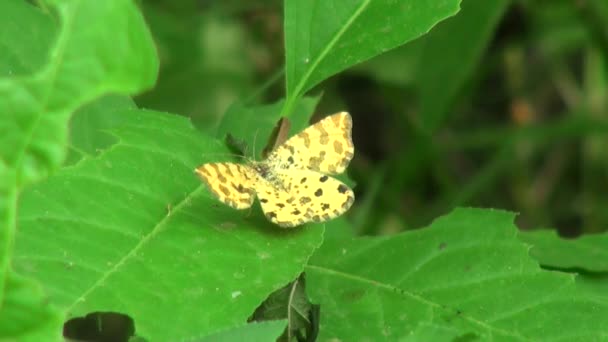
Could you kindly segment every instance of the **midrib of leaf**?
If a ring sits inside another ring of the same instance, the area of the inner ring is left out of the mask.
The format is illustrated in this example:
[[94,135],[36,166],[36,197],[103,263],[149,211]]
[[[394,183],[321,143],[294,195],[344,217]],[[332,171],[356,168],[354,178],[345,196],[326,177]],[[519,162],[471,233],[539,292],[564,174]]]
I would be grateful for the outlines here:
[[287,341],[291,341],[292,338],[291,333],[291,324],[292,320],[291,315],[291,305],[297,286],[299,278],[297,278],[294,281],[289,295],[287,309],[287,325],[288,323],[287,332]]
[[78,297],[70,306],[66,307],[66,311],[72,311],[76,305],[85,300],[86,297],[102,285],[106,279],[119,270],[119,268],[136,255],[137,252],[145,246],[145,244],[158,234],[162,232],[170,218],[192,199],[196,195],[204,189],[204,185],[200,185],[186,196],[175,206],[153,227],[151,231],[147,234],[127,253],[116,263],[110,268],[95,282]]
[[281,112],[281,116],[289,116],[293,106],[299,97],[302,95],[301,92],[310,77],[319,64],[327,55],[332,48],[336,45],[338,41],[351,26],[369,4],[372,0],[364,0],[349,19],[346,22],[343,26],[325,47],[304,74],[296,86],[294,91],[292,94],[288,94],[289,97],[286,101]]
[[[26,132],[15,161],[12,174],[13,178],[5,181],[11,182],[7,188],[9,193],[7,200],[7,218],[6,230],[0,234],[5,235],[4,241],[3,252],[0,258],[2,263],[0,266],[5,279],[2,279],[2,284],[6,284],[8,273],[8,268],[13,252],[17,226],[16,219],[19,194],[19,186],[21,182],[18,171],[25,156],[27,147],[31,142],[33,138],[34,132],[39,126],[41,117],[45,113],[52,91],[50,85],[42,100],[42,106],[34,120]],[[40,78],[48,73],[48,84],[54,84],[57,77],[57,71],[63,60],[66,43],[71,33],[71,29],[74,17],[67,15],[63,17],[63,29],[57,40],[56,51],[56,57],[53,61],[49,61],[48,69],[40,71],[39,75],[33,75],[31,78],[21,81],[25,83],[32,80],[39,82]],[[0,303],[3,303],[4,293],[4,286],[0,291]]]
[[[297,287],[299,284],[299,278],[300,280],[299,276],[293,283],[288,300],[287,311],[287,323],[288,325],[287,330],[288,336],[287,341],[291,341],[292,337],[292,331],[291,327],[292,323],[292,303],[293,303]],[[293,309],[304,319],[308,322],[309,321],[304,313],[300,312],[297,307],[298,306],[293,305]]]
[[[47,90],[43,98],[41,109],[39,110],[34,122],[30,126],[23,144],[15,163],[17,167],[20,165],[25,155],[26,147],[31,143],[35,129],[38,128],[39,123],[42,116],[46,111],[49,99],[51,96],[53,87],[51,85],[55,84],[57,77],[57,71],[62,63],[65,50],[69,36],[72,33],[71,28],[73,24],[73,15],[65,15],[63,18],[63,27],[62,32],[65,33],[60,35],[56,46],[56,58],[47,65],[49,65],[48,69],[41,72],[40,75],[44,75],[48,72],[48,81],[44,82],[49,85]],[[75,7],[79,5],[79,1],[75,6]]]
[[[392,285],[379,282],[375,280],[348,273],[320,266],[308,264],[304,267],[322,273],[354,281],[371,285],[388,291],[392,294],[397,294],[408,297],[419,302],[433,307],[440,310],[444,310],[444,305],[433,302],[400,288]],[[495,327],[462,313],[459,317],[465,320],[481,327],[488,331],[491,331],[515,338],[522,341],[533,341],[519,334],[518,334]]]
[[3,247],[4,251],[0,258],[1,266],[0,270],[2,277],[0,285],[0,309],[2,308],[2,304],[4,301],[4,294],[9,275],[8,274],[8,270],[11,256],[13,251],[16,226],[17,194],[17,189],[15,185],[14,187],[9,187],[6,202],[6,211],[7,209],[6,218],[6,228],[0,230],[0,240],[4,242],[4,246]]

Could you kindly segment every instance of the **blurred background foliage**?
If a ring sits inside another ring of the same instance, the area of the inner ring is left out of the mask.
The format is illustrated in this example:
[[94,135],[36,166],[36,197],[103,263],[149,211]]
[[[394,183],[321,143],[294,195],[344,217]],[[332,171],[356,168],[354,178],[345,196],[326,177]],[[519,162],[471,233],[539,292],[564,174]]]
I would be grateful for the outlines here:
[[[604,0],[530,0],[510,1],[463,0],[461,12],[438,25],[421,38],[334,76],[309,93],[323,96],[316,112],[319,116],[347,109],[353,116],[356,155],[349,170],[350,177],[356,182],[357,202],[349,217],[356,234],[386,234],[427,225],[435,218],[458,206],[500,208],[520,213],[517,224],[521,229],[554,228],[568,236],[605,231],[608,224],[608,2]],[[281,1],[148,0],[139,2],[156,41],[162,64],[157,87],[135,99],[139,106],[190,116],[198,129],[211,131],[225,112],[236,100],[251,106],[276,102],[284,96],[283,14]]]

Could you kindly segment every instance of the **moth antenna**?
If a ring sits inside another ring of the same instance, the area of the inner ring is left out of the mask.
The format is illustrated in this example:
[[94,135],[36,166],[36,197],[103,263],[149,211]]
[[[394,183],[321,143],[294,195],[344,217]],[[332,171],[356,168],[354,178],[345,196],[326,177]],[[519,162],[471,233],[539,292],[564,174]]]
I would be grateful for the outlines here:
[[255,149],[257,138],[259,132],[259,128],[258,130],[257,128],[254,134],[252,149],[252,159],[255,160],[256,160],[256,153]]
[[242,161],[243,160],[248,160],[248,158],[244,156],[237,153],[205,153],[202,155],[206,158],[217,158],[217,157],[229,159],[237,159]]

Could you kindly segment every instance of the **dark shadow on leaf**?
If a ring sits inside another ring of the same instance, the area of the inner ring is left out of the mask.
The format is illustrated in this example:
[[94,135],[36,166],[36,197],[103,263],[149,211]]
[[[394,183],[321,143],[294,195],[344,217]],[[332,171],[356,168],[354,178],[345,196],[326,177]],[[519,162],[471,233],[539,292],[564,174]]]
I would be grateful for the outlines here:
[[277,341],[286,342],[296,341],[301,342],[311,342],[316,341],[319,332],[320,314],[320,306],[310,302],[306,294],[305,285],[305,275],[303,272],[297,279],[269,295],[267,299],[257,308],[247,322],[274,320],[281,319],[288,319],[288,325],[283,333]]
[[[114,312],[95,312],[85,315],[87,316],[73,318],[64,323],[63,334],[67,341],[105,342],[122,342],[133,341],[135,333],[135,327],[133,319],[127,315]],[[140,338],[137,338],[138,341],[146,341]]]

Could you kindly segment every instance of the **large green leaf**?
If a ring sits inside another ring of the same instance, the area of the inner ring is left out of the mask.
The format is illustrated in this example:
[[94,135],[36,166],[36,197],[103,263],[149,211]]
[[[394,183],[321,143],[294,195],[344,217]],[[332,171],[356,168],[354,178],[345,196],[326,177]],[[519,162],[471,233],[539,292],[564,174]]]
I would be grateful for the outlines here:
[[[30,75],[18,78],[12,77],[0,79],[0,112],[4,113],[0,121],[0,155],[3,165],[0,171],[0,189],[6,193],[16,186],[22,186],[38,180],[52,172],[64,160],[67,137],[67,123],[71,113],[79,106],[105,93],[114,92],[133,93],[153,84],[157,69],[157,62],[151,38],[137,9],[129,0],[114,0],[101,2],[85,1],[53,1],[63,27],[59,31],[55,45],[50,52],[47,63],[39,70]],[[9,11],[20,6],[9,0],[4,9]],[[28,39],[23,36],[15,36],[10,39]],[[37,25],[37,21],[23,24]]]
[[40,285],[29,279],[27,279],[12,272],[7,275],[5,286],[6,294],[2,304],[2,310],[0,310],[0,341],[31,341],[35,342],[40,341],[59,341],[61,337],[61,331],[59,328],[62,322],[62,318],[60,313],[48,303],[48,299]]
[[577,268],[595,272],[608,272],[608,234],[601,234],[585,235],[575,239],[566,239],[559,237],[555,230],[536,230],[538,231],[519,232],[519,238],[532,246],[530,254],[539,261],[540,265],[564,269]]
[[285,0],[285,33],[287,101],[283,112],[289,113],[294,100],[312,87],[328,77],[351,66],[410,41],[429,31],[436,23],[458,12],[460,0],[438,0],[428,1],[406,0],[391,1],[369,0],[343,0],[311,1]]
[[[157,85],[150,91],[137,97],[136,101],[142,107],[182,114],[191,118],[196,126],[204,130],[208,127],[214,127],[228,107],[235,101],[249,97],[254,88],[255,58],[251,58],[252,38],[256,32],[252,32],[241,16],[231,14],[217,9],[225,1],[215,1],[207,3],[202,11],[200,2],[190,0],[167,3],[152,1],[141,1],[142,10],[154,36],[161,58],[161,68]],[[249,2],[237,2],[241,9],[248,6]]]
[[491,39],[510,1],[506,0],[465,0],[459,15],[442,22],[426,36],[417,43],[423,46],[419,61],[416,67],[415,79],[419,94],[420,122],[427,131],[434,132],[449,114],[449,110],[455,97],[465,84],[470,81],[481,58],[487,49]]
[[99,155],[63,169],[54,176],[32,187],[23,193],[19,215],[20,227],[15,261],[17,269],[40,280],[47,287],[52,302],[73,317],[96,311],[116,311],[130,315],[135,321],[137,335],[160,341],[190,338],[241,325],[270,292],[283,286],[298,275],[314,249],[321,244],[323,228],[320,224],[284,231],[268,222],[257,206],[252,209],[238,212],[218,202],[192,172],[197,165],[216,160],[218,152],[229,153],[217,140],[199,134],[186,118],[153,112],[125,111],[105,113],[122,117],[122,125],[113,131],[119,142]]
[[116,137],[109,133],[110,130],[121,125],[125,118],[119,115],[105,115],[109,113],[137,108],[129,97],[114,95],[107,95],[77,110],[71,118],[70,123],[68,155],[63,165],[70,165],[84,158],[90,158],[98,154],[117,141]]
[[52,18],[30,5],[26,1],[12,0],[0,1],[0,21],[2,29],[0,31],[0,45],[2,53],[0,55],[0,77],[21,77],[28,76],[35,71],[42,68],[48,59],[48,52],[56,36],[58,29]]
[[188,342],[230,342],[253,341],[274,341],[281,335],[287,323],[285,320],[278,320],[274,321],[269,321],[249,324],[239,327],[220,332],[198,339],[194,339]]
[[414,340],[426,340],[432,336],[457,337],[471,339],[507,341],[576,340],[584,341],[603,339],[608,332],[608,301],[589,290],[581,288],[573,275],[542,270],[528,254],[528,248],[516,238],[517,231],[512,222],[515,215],[505,212],[476,209],[459,209],[435,222],[428,228],[400,234],[395,236],[326,241],[307,266],[308,291],[312,301],[321,305],[321,328],[322,340],[394,340],[398,337],[410,335]]
[[[29,291],[31,298],[39,298],[39,291],[28,281],[19,282],[28,286],[16,286],[12,279],[20,278],[9,269],[17,226],[16,218],[18,195],[22,188],[53,173],[64,160],[66,153],[68,120],[73,111],[84,104],[106,93],[130,94],[151,86],[155,79],[158,64],[151,38],[140,14],[131,1],[117,0],[99,2],[89,1],[48,1],[48,8],[56,17],[35,8],[24,1],[9,0],[0,2],[0,44],[2,51],[0,62],[0,308],[2,317],[12,317],[26,306],[34,313],[44,310],[45,302],[32,300],[25,305],[8,301],[26,298],[23,293]],[[19,336],[32,335],[23,330]],[[34,332],[38,327],[32,326]]]

